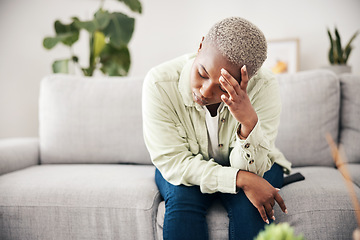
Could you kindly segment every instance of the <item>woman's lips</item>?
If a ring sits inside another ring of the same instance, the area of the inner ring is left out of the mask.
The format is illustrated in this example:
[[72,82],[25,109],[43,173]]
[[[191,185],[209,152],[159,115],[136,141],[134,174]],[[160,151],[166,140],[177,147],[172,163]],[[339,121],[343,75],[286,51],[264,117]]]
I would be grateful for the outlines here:
[[208,102],[204,101],[200,98],[193,92],[193,94],[195,102],[196,102],[201,105],[206,105],[207,103]]

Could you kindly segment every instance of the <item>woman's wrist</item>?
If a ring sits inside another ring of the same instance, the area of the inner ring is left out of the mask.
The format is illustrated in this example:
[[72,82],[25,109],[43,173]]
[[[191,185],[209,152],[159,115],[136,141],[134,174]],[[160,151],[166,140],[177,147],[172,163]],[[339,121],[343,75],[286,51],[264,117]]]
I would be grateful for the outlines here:
[[249,135],[256,125],[258,121],[258,118],[256,113],[255,113],[253,118],[249,121],[244,123],[241,123],[238,128],[237,133],[240,139],[245,140]]
[[246,185],[246,183],[247,175],[250,174],[252,173],[246,171],[240,170],[239,170],[236,177],[236,187],[239,189],[243,189]]

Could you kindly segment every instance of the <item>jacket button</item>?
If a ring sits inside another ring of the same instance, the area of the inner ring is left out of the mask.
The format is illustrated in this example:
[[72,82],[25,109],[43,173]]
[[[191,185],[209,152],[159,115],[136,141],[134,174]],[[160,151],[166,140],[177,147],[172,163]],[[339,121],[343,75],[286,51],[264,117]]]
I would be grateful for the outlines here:
[[250,146],[250,143],[246,143],[244,147],[247,148],[251,147]]
[[249,164],[253,164],[254,162],[254,160],[250,160],[249,163]]
[[223,146],[223,144],[219,144],[218,147],[222,148]]
[[247,156],[249,159],[251,155],[248,153],[247,152]]
[[221,121],[223,124],[225,122],[225,118],[222,118]]

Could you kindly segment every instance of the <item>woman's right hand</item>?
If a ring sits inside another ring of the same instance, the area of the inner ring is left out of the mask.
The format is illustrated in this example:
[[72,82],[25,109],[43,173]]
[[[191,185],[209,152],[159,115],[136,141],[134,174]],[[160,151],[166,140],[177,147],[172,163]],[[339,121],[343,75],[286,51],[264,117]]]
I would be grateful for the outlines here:
[[268,215],[271,219],[275,220],[273,208],[275,204],[275,200],[277,202],[284,213],[288,213],[284,202],[282,198],[278,192],[280,190],[275,188],[268,182],[263,178],[253,173],[245,171],[239,170],[237,176],[236,184],[238,188],[242,189],[247,197],[250,201],[258,210],[263,220],[269,225]]

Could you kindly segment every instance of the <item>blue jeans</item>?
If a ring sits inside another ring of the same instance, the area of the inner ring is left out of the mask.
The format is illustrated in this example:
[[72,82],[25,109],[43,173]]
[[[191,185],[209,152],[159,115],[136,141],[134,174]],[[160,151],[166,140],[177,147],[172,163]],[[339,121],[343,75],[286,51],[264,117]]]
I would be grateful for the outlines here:
[[[204,239],[208,239],[208,232],[206,218],[207,211],[215,198],[219,198],[227,211],[229,219],[229,239],[252,239],[264,228],[265,224],[257,210],[248,199],[242,190],[235,194],[218,193],[210,194],[202,194],[199,186],[186,186],[182,185],[176,186],[169,183],[163,178],[159,170],[156,170],[155,177],[156,183],[165,201],[165,205],[166,209],[163,230],[163,235],[164,239],[174,240],[179,239],[194,239],[199,240]],[[283,169],[275,163],[270,170],[264,174],[264,178],[274,187],[279,188],[283,185]],[[269,219],[270,223],[273,220]]]

